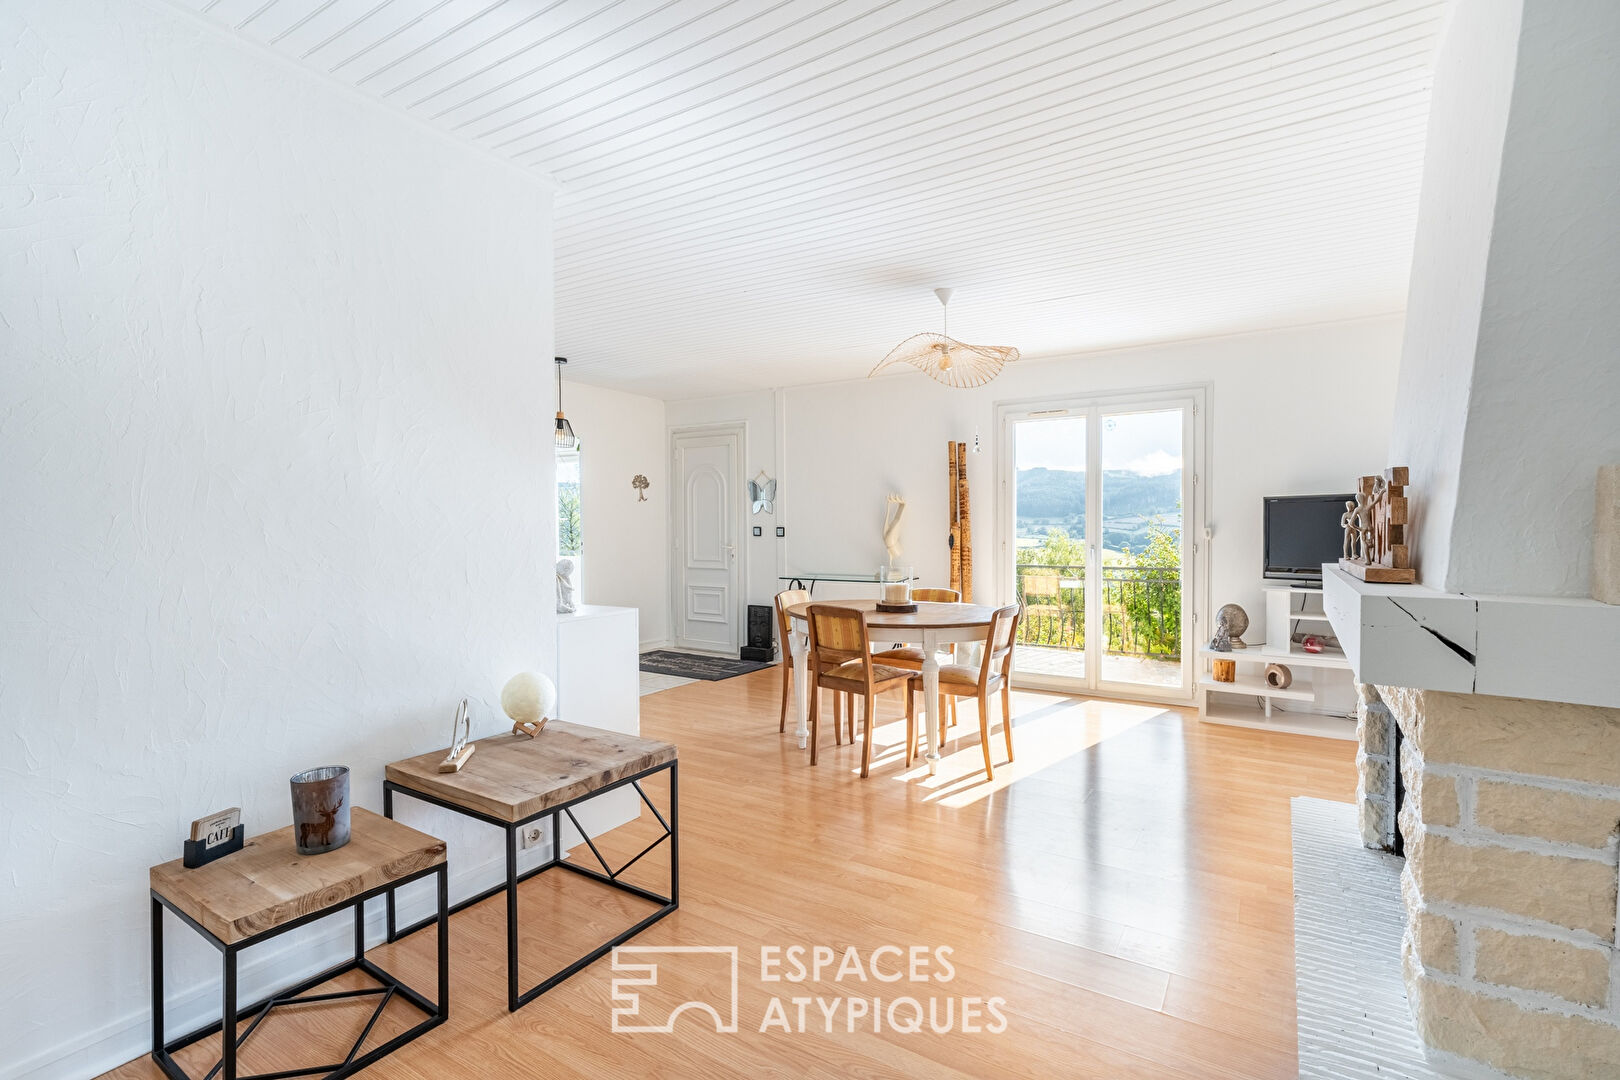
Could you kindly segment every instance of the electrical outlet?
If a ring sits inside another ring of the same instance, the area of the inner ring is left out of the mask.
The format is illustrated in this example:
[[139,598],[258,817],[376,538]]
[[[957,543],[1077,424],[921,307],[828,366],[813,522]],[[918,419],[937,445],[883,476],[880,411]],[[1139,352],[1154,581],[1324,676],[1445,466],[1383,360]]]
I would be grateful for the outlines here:
[[538,825],[527,825],[520,830],[520,847],[524,850],[541,846],[544,842],[544,833],[542,827]]

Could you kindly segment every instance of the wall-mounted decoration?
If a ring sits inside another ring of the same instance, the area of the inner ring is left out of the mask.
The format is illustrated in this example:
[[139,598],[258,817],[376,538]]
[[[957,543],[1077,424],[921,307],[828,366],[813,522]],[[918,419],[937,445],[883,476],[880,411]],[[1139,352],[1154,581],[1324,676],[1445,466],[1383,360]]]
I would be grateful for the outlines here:
[[763,530],[761,526],[752,526],[752,536],[757,537],[761,537],[763,534]]
[[198,819],[192,823],[190,838],[184,842],[182,864],[188,868],[195,868],[242,848],[244,843],[244,828],[241,823],[240,807],[233,807]]
[[1355,500],[1346,504],[1346,513],[1341,517],[1344,539],[1340,567],[1363,581],[1391,584],[1413,584],[1415,576],[1405,529],[1408,522],[1408,503],[1404,492],[1409,479],[1409,468],[1402,466],[1385,469],[1385,474],[1359,477]]
[[645,494],[650,485],[648,478],[644,475],[640,474],[636,474],[631,481],[631,485],[638,493],[638,502],[643,501],[647,501]]
[[883,542],[891,565],[901,556],[900,526],[906,507],[906,500],[896,492],[887,495],[882,533]]
[[453,724],[449,752],[446,757],[438,766],[438,771],[442,773],[458,772],[477,748],[470,741],[470,715],[468,698],[463,698],[460,703]]
[[577,567],[575,560],[571,557],[565,556],[556,562],[556,578],[557,592],[556,613],[561,614],[571,614],[577,610],[576,587],[574,577]]
[[1245,649],[1249,646],[1240,639],[1250,625],[1249,618],[1242,606],[1230,602],[1219,609],[1216,616],[1217,627],[1224,624],[1228,635],[1229,647],[1233,649]]
[[1264,668],[1264,679],[1268,686],[1277,689],[1286,689],[1291,685],[1293,676],[1290,668],[1284,665],[1273,663]]
[[334,850],[348,844],[351,834],[350,811],[350,772],[348,766],[323,766],[301,772],[290,778],[296,850],[303,855],[314,855]]
[[777,482],[761,470],[755,477],[747,482],[749,498],[751,502],[753,513],[773,513]]
[[533,738],[544,728],[556,706],[557,694],[555,685],[546,675],[524,671],[512,677],[501,690],[501,703],[503,710],[513,721],[512,734],[522,734]]

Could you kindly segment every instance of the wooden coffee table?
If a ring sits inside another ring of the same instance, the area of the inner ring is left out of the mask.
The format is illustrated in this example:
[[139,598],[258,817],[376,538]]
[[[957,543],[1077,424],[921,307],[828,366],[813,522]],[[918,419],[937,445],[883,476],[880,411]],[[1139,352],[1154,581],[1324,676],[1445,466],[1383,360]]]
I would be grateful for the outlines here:
[[[340,848],[311,857],[297,853],[292,826],[246,840],[244,848],[197,868],[186,869],[179,859],[150,868],[152,973],[153,1059],[172,1080],[191,1080],[171,1055],[201,1039],[221,1033],[227,1019],[235,1030],[244,1019],[253,1019],[235,1038],[222,1038],[222,1060],[207,1076],[236,1080],[239,1050],[274,1007],[376,996],[375,1012],[343,1061],[296,1071],[298,1075],[349,1076],[444,1022],[448,1016],[448,896],[446,850],[443,841],[359,807],[351,811],[351,842]],[[436,1005],[365,957],[365,902],[384,893],[393,912],[393,890],[431,875],[437,877],[437,913],[421,924],[437,924],[438,993]],[[354,954],[351,959],[244,1009],[237,1006],[237,957],[244,949],[346,909],[354,910]],[[165,907],[221,951],[223,959],[223,1019],[173,1040],[165,1036],[163,917]],[[423,1021],[362,1055],[359,1051],[391,999],[397,995],[428,1015]],[[381,983],[378,987],[309,994],[318,985],[357,969]]]
[[[504,734],[475,741],[477,750],[458,773],[439,773],[443,749],[387,765],[385,773],[384,813],[392,817],[394,795],[402,794],[501,828],[506,834],[506,881],[450,906],[451,914],[505,891],[507,902],[508,1009],[513,1012],[678,908],[678,809],[677,754],[675,745],[582,725],[551,721],[537,737]],[[526,991],[519,988],[517,885],[544,871],[561,867],[660,905],[639,922]],[[611,868],[572,810],[580,803],[626,786],[632,786],[663,828],[663,833],[618,869]],[[666,897],[620,879],[620,875],[667,839],[670,843],[670,893]],[[551,822],[551,858],[520,875],[517,869],[518,837],[523,826],[549,815]],[[561,818],[566,817],[600,863],[601,871],[561,858]],[[669,811],[667,820],[642,790],[641,781],[666,769],[669,774]],[[388,940],[393,941],[427,925],[427,921],[396,931],[392,899],[388,907]]]

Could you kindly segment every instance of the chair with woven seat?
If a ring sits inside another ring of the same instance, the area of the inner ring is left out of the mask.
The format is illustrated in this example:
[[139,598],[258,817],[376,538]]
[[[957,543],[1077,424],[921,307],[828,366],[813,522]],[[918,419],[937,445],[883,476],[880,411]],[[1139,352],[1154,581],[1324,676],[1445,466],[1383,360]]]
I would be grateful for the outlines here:
[[[875,663],[871,651],[867,615],[860,611],[831,604],[813,604],[807,610],[809,634],[809,707],[811,766],[818,764],[819,692],[824,689],[857,696],[862,700],[863,742],[860,776],[869,777],[873,732],[876,695],[897,689],[905,696],[908,732],[914,727],[912,695],[907,688],[913,673],[908,670]],[[852,741],[853,737],[854,706],[852,699],[850,707]],[[842,741],[835,717],[835,742]]]
[[[785,733],[787,720],[792,694],[793,666],[790,643],[791,621],[787,613],[788,608],[809,602],[811,594],[805,588],[781,591],[775,598],[778,632],[782,653],[782,696],[779,725],[779,733]],[[844,696],[838,693],[833,700],[835,725],[842,725],[841,706]],[[853,740],[853,716],[851,722],[851,737]]]
[[[920,646],[902,645],[873,654],[874,661],[889,666],[920,672],[924,661],[924,651]],[[918,602],[951,603],[960,602],[960,593],[953,589],[933,587],[912,589],[911,600]],[[953,699],[951,705],[950,724],[955,725],[956,719]],[[955,644],[948,646],[951,655],[955,656]]]
[[[938,680],[941,707],[946,699],[974,697],[978,703],[981,742],[987,778],[994,779],[989,736],[989,698],[999,691],[1002,705],[1002,724],[1009,763],[1014,759],[1010,705],[1010,683],[1013,647],[1021,611],[1017,604],[998,608],[993,614],[979,666],[951,664],[941,666]],[[925,690],[922,677],[914,674],[908,685],[906,762],[909,767],[916,748],[915,709],[910,700],[914,692]]]

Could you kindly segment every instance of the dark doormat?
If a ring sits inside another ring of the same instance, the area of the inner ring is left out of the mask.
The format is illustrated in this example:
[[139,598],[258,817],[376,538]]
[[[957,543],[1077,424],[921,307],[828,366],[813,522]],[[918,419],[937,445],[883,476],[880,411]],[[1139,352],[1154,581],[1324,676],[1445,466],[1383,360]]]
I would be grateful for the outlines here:
[[653,650],[640,655],[640,670],[644,672],[709,681],[719,681],[774,666],[766,663],[664,650]]

